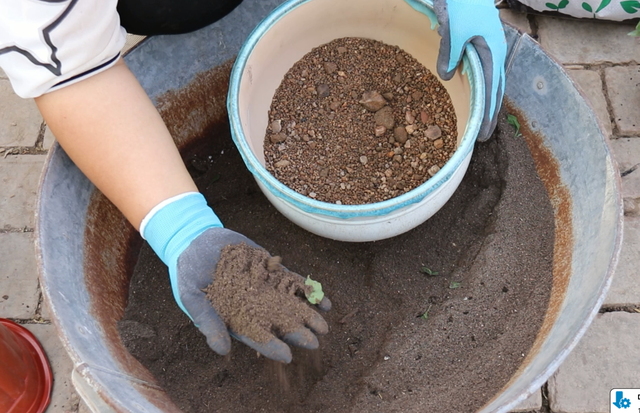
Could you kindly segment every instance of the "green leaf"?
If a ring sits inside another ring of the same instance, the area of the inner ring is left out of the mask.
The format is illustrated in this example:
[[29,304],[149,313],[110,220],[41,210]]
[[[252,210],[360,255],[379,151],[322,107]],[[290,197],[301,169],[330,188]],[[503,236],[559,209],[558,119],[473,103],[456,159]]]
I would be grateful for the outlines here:
[[421,269],[421,272],[433,276],[438,275],[438,273],[437,271],[433,271],[427,267],[425,266],[424,265]]
[[456,289],[461,287],[461,283],[460,282],[456,282],[452,281],[450,284],[449,288],[452,289]]
[[319,304],[324,297],[324,292],[323,292],[321,283],[313,280],[308,276],[305,281],[305,285],[312,287],[312,292],[306,296],[307,300],[312,304]]
[[600,5],[596,11],[595,13],[597,13],[603,9],[610,4],[611,0],[602,0],[602,1]]
[[561,0],[558,5],[558,9],[562,9],[566,7],[569,3],[569,0]]
[[419,317],[425,320],[427,320],[428,319],[428,315],[431,308],[431,306],[427,307],[429,308]]
[[636,37],[639,37],[640,35],[640,22],[637,23],[635,30],[629,33],[628,34],[628,35]]
[[515,133],[514,137],[517,137],[521,136],[520,132],[520,125],[518,120],[517,117],[511,114],[507,114],[507,122],[515,128]]
[[558,8],[559,7],[552,3],[545,3],[545,6],[553,10],[557,10]]
[[640,2],[636,0],[628,0],[626,1],[622,1],[620,4],[621,6],[627,13],[632,14],[636,13],[637,10],[640,9]]
[[588,12],[592,13],[593,11],[592,7],[587,3],[585,2],[582,3],[582,8]]

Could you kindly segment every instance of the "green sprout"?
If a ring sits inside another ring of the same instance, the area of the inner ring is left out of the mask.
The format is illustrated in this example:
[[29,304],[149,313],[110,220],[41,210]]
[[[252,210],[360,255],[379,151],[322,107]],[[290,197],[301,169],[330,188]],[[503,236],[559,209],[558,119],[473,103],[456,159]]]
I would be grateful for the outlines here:
[[431,308],[431,304],[428,308],[419,318],[421,318],[425,320],[429,319],[428,318],[428,315]]
[[514,137],[516,138],[521,136],[520,129],[520,125],[518,120],[517,117],[511,114],[507,114],[507,122],[515,128],[515,133]]
[[452,281],[450,284],[449,288],[452,289],[456,289],[461,287],[461,283],[459,282]]
[[323,292],[321,283],[313,280],[308,276],[305,281],[305,285],[312,287],[312,292],[306,295],[307,300],[312,304],[319,304],[324,297],[324,292]]
[[420,271],[423,273],[427,274],[431,276],[439,275],[437,271],[434,271],[425,266],[422,266]]

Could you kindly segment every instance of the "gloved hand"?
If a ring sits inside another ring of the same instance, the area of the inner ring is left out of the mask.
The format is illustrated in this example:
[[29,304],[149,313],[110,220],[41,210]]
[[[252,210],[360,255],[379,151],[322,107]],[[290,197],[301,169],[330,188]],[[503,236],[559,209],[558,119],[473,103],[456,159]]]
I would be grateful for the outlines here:
[[[230,335],[271,359],[287,363],[291,361],[292,355],[286,343],[308,349],[318,348],[318,341],[314,334],[325,334],[329,329],[324,319],[316,312],[306,326],[301,323],[299,330],[279,338],[273,337],[267,344],[262,344],[228,330],[202,290],[212,283],[215,270],[223,248],[228,245],[244,243],[250,246],[260,248],[253,241],[238,233],[224,228],[201,194],[197,193],[189,193],[171,199],[160,204],[147,215],[140,228],[143,237],[148,241],[152,248],[168,267],[172,289],[176,302],[206,337],[208,344],[212,350],[221,355],[227,354],[231,346]],[[321,310],[328,310],[332,306],[326,296],[318,306]]]
[[457,67],[461,60],[462,54],[467,43],[472,43],[477,51],[484,71],[485,89],[485,107],[483,120],[478,137],[478,141],[486,141],[494,130],[497,122],[497,113],[501,107],[505,84],[505,65],[507,50],[507,45],[502,24],[493,0],[433,0],[435,14],[425,5],[426,1],[422,0],[405,0],[415,9],[427,15],[435,26],[434,16],[440,26],[437,32],[442,36],[437,64],[438,73],[443,80],[450,80],[453,76]]

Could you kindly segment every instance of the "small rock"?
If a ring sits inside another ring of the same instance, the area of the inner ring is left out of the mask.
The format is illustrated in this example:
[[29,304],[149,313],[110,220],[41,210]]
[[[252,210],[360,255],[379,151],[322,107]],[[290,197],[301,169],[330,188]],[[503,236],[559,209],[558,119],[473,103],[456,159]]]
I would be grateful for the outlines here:
[[402,84],[403,82],[403,77],[401,72],[397,72],[394,76],[393,78],[393,82],[397,84]]
[[444,145],[444,143],[442,139],[438,139],[434,141],[434,147],[437,149],[441,149]]
[[368,160],[367,156],[361,156],[360,158],[360,162],[364,165],[366,165],[368,161]]
[[337,66],[335,63],[331,62],[325,62],[324,65],[324,69],[327,74],[332,74],[337,71]]
[[339,54],[343,54],[347,52],[347,48],[342,46],[341,46],[337,48],[337,50]]
[[424,152],[420,154],[419,158],[422,160],[426,159],[428,155],[426,152]]
[[415,116],[409,111],[407,111],[405,115],[406,122],[410,125],[415,123]]
[[270,141],[275,144],[275,143],[279,143],[284,142],[287,138],[287,136],[283,133],[275,133],[270,136]]
[[426,137],[431,140],[435,140],[441,137],[442,133],[440,128],[436,125],[433,125],[428,127],[425,133]]
[[402,161],[402,156],[400,155],[394,155],[393,160],[394,161],[398,163],[401,163]]
[[410,124],[405,127],[406,132],[410,135],[414,133],[417,129],[417,126],[413,124]]
[[382,125],[388,130],[392,129],[395,125],[395,121],[393,117],[393,111],[389,106],[385,106],[376,112],[374,116],[374,119],[377,125]]
[[290,161],[286,160],[282,160],[277,162],[276,162],[274,166],[277,168],[282,168],[290,165],[291,163]]
[[379,137],[385,134],[387,129],[385,126],[381,125],[376,125],[375,130],[375,136],[378,137]]
[[325,169],[320,170],[319,175],[322,177],[327,177],[329,173],[329,169],[327,168],[323,168]]
[[429,124],[433,121],[431,117],[426,111],[422,111],[420,115],[421,122],[424,124]]
[[276,134],[281,132],[282,129],[281,120],[274,120],[270,125],[271,131]]
[[308,76],[308,72],[307,69],[303,69],[301,73],[301,77],[306,78]]
[[406,62],[406,58],[401,54],[397,54],[396,57],[397,62],[402,65],[404,65]]
[[309,197],[314,198],[316,198],[317,194],[314,192],[310,192],[309,195]]
[[387,104],[385,99],[379,92],[375,91],[368,91],[362,94],[362,99],[358,102],[369,111],[372,112],[376,112],[378,111]]
[[408,139],[407,132],[405,128],[401,126],[398,126],[398,127],[394,129],[394,135],[395,141],[401,144],[404,144],[407,140]]
[[280,268],[280,265],[283,259],[279,256],[274,256],[267,259],[267,269],[270,273],[271,272],[275,271]]
[[315,141],[309,141],[308,144],[310,148],[315,149],[317,145]]
[[328,97],[330,93],[330,89],[328,85],[326,84],[319,84],[316,88],[316,93],[317,91],[319,97],[322,98]]
[[400,155],[404,153],[404,150],[400,147],[396,147],[398,148],[394,148],[393,152],[395,153],[393,154]]
[[437,165],[433,165],[433,166],[429,168],[428,172],[430,176],[434,176],[440,169],[441,168]]
[[384,173],[386,177],[390,178],[393,174],[392,170],[390,169],[386,169]]
[[388,101],[394,100],[393,99],[393,93],[389,92],[385,92],[387,93],[383,93],[382,96]]
[[418,100],[422,98],[424,93],[418,90],[419,91],[414,91],[411,95],[414,100]]
[[333,101],[329,106],[331,110],[335,111],[336,110],[340,107],[340,102],[336,101]]

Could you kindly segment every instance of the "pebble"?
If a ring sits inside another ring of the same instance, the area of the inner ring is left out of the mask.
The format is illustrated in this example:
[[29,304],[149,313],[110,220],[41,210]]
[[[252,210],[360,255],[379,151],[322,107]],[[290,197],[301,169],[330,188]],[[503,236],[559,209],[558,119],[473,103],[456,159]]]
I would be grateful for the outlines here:
[[283,133],[275,133],[270,136],[270,141],[275,144],[275,143],[279,143],[284,142],[287,138],[287,136]]
[[385,126],[381,125],[376,125],[375,130],[375,136],[378,137],[382,136],[386,133],[387,129]]
[[409,125],[408,124],[405,128],[405,131],[410,135],[414,133],[417,129],[417,126],[413,124]]
[[434,166],[430,167],[428,171],[429,175],[433,177],[440,169],[441,168],[437,165],[432,165]]
[[282,129],[281,120],[274,120],[270,125],[271,131],[276,134],[281,132]]
[[347,48],[342,46],[341,46],[337,48],[337,50],[339,54],[343,54],[347,52]]
[[402,156],[400,155],[394,155],[393,160],[398,163],[401,163],[402,161]]
[[316,93],[317,91],[319,97],[322,98],[328,97],[330,93],[330,89],[328,85],[326,84],[319,84],[316,88]]
[[388,101],[392,101],[393,99],[393,93],[389,92],[385,92],[387,93],[383,93],[382,96]]
[[411,95],[414,100],[418,100],[422,98],[423,96],[423,92],[419,91],[414,91]]
[[335,63],[331,62],[325,62],[324,65],[324,69],[327,74],[332,74],[337,71],[337,66]]
[[282,160],[277,162],[276,162],[274,166],[277,168],[282,168],[290,165],[291,163],[290,161],[286,160]]
[[361,156],[360,159],[360,163],[361,161],[362,165],[366,165],[368,161],[368,160],[367,156]]
[[441,137],[442,133],[441,129],[437,125],[433,125],[428,127],[425,133],[426,137],[431,140],[435,140]]
[[407,131],[404,127],[400,126],[398,126],[398,127],[394,129],[394,135],[395,141],[396,141],[401,144],[403,144],[407,141],[408,137],[407,135]]
[[387,102],[383,96],[379,92],[375,91],[368,91],[363,93],[362,98],[359,102],[364,108],[371,112],[377,112],[387,104]]
[[374,116],[374,120],[377,125],[382,125],[388,130],[393,128],[395,124],[395,120],[394,120],[392,108],[385,106],[376,112]]
[[415,123],[415,116],[409,111],[407,111],[405,115],[406,122],[410,125]]
[[420,117],[421,121],[423,124],[427,124],[432,123],[432,120],[430,115],[425,111],[421,111]]
[[434,147],[437,149],[439,149],[443,147],[444,145],[444,141],[442,139],[438,139],[434,141]]

